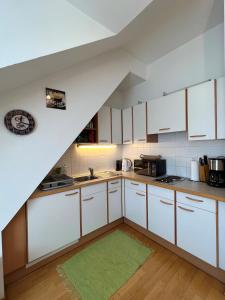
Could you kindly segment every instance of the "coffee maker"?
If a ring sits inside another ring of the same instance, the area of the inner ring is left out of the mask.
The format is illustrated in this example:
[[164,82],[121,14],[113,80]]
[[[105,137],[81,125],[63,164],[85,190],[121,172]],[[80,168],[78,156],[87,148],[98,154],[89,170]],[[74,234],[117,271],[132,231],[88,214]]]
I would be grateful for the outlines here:
[[216,187],[225,187],[225,157],[219,157],[215,158],[210,158],[208,159],[209,169],[208,185]]

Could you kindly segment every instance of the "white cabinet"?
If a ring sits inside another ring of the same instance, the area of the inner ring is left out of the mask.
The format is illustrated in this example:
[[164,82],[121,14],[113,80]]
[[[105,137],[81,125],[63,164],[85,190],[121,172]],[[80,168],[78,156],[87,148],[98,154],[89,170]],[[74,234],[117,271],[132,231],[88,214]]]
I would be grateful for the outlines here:
[[112,108],[111,110],[112,128],[112,143],[115,144],[122,144],[122,111],[119,109]]
[[146,141],[147,134],[146,121],[146,103],[141,103],[143,104],[140,104],[133,106],[133,138],[135,143],[145,143]]
[[76,241],[80,238],[80,199],[79,190],[74,190],[70,191],[47,196],[34,199],[28,200],[27,205],[28,238],[28,261],[31,262],[44,256],[52,252],[54,252]]
[[149,222],[148,223],[148,230],[168,241],[174,244],[175,242],[175,225],[174,192],[172,191],[168,191],[171,195],[171,197],[166,198],[167,194],[163,192],[168,190],[158,188],[158,190],[151,186],[148,186],[148,218]]
[[225,139],[225,77],[224,77],[217,79],[217,138],[220,139]]
[[82,221],[82,235],[85,235],[107,224],[107,194],[106,183],[102,183],[104,184],[98,184],[85,187],[81,189],[81,201]]
[[148,132],[148,134],[152,134],[165,133],[173,132],[186,131],[186,99],[185,90],[173,93],[173,94],[149,101],[147,105]]
[[[180,203],[178,200],[177,205],[177,246],[208,263],[216,267],[217,263],[216,238],[216,213],[199,208],[199,205],[195,205],[195,201],[192,201],[192,205]],[[196,204],[200,204],[203,202],[197,202],[196,200]],[[214,199],[210,201],[215,202]],[[192,195],[189,196],[192,198]]]
[[189,140],[212,140],[216,138],[215,117],[215,81],[213,80],[208,82],[192,87],[188,89],[188,132]]
[[111,143],[111,111],[110,107],[104,106],[102,106],[98,113],[98,142],[103,144],[106,143]]
[[126,186],[126,181],[125,184],[125,217],[135,223],[147,229],[147,213],[146,192],[140,191],[137,189],[132,189]]
[[[121,184],[121,180],[119,179],[108,183],[108,209],[109,223],[110,223],[122,217],[122,203]],[[112,187],[114,183],[114,187],[112,189]]]
[[133,124],[132,117],[132,108],[126,108],[128,109],[123,109],[122,113],[123,125],[123,144],[130,144],[132,143],[133,135],[132,128]]
[[219,267],[224,270],[225,270],[225,203],[223,202],[219,202],[218,213],[219,231]]

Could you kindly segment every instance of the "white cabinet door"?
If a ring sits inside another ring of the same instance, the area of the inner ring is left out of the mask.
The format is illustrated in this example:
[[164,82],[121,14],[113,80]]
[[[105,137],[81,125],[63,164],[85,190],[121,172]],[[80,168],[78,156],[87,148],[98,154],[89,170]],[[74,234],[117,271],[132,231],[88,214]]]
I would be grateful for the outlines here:
[[147,134],[146,121],[146,103],[141,103],[143,104],[140,104],[133,106],[133,134],[134,142],[137,143],[145,143],[146,141]]
[[74,242],[80,238],[80,201],[79,190],[75,190],[62,193],[60,193],[35,199],[28,200],[27,205],[28,236],[28,261],[31,262],[48,254],[64,247]]
[[219,267],[224,270],[225,270],[225,203],[223,202],[219,202],[219,214],[218,218],[219,224]]
[[122,144],[122,113],[120,109],[111,108],[112,120],[112,143],[115,144]]
[[148,132],[148,134],[152,134],[165,133],[173,132],[186,131],[186,99],[185,90],[173,93],[173,94],[149,101],[147,105]]
[[217,263],[216,238],[216,214],[211,212],[206,211],[195,207],[183,204],[177,203],[177,246],[208,263],[216,267]]
[[[85,235],[107,224],[107,193],[106,191],[102,191],[97,193],[83,196],[82,197],[81,201],[82,205],[82,235]],[[81,195],[82,193],[82,188],[81,190]]]
[[133,135],[132,130],[132,108],[127,108],[122,111],[123,121],[123,144],[131,144],[132,142]]
[[188,89],[188,130],[189,140],[212,140],[216,138],[215,129],[215,81],[210,81],[205,83],[192,87]]
[[166,198],[160,197],[152,194],[148,194],[148,221],[149,219],[148,227],[149,231],[150,231],[168,241],[174,244],[175,242],[175,227],[174,204],[174,200],[172,201]]
[[102,106],[98,113],[98,139],[99,143],[103,144],[106,143],[111,143],[111,111],[110,107],[104,106]]
[[225,77],[224,77],[217,79],[217,138],[220,139],[225,139]]
[[146,206],[146,193],[126,188],[125,193],[125,217],[130,220],[139,225],[147,229]]
[[109,219],[109,223],[110,223],[122,217],[122,211],[121,186],[111,189],[109,189],[108,194],[108,207]]

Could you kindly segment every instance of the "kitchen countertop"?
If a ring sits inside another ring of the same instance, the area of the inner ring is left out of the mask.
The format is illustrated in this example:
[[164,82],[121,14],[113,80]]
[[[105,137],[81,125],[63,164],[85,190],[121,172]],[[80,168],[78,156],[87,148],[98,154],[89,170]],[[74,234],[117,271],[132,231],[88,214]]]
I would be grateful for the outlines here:
[[205,183],[199,182],[194,182],[187,179],[183,181],[177,182],[174,184],[163,183],[154,181],[155,178],[145,176],[136,174],[132,171],[128,172],[123,172],[119,175],[109,176],[111,175],[99,177],[98,179],[93,180],[84,182],[74,183],[73,185],[61,188],[51,190],[47,191],[42,191],[38,189],[31,195],[30,199],[41,197],[58,193],[72,190],[83,187],[116,179],[123,178],[137,181],[146,184],[148,184],[176,191],[181,192],[187,193],[203,197],[211,198],[212,199],[225,202],[225,188],[218,188],[209,186]]

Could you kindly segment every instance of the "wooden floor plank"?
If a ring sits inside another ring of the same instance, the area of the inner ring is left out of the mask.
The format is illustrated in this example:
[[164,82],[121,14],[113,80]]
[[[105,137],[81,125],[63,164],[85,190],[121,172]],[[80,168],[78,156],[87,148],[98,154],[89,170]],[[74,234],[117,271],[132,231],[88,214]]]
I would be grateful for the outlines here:
[[[223,284],[207,274],[203,272],[166,249],[157,244],[138,232],[123,223],[118,228],[126,232],[135,238],[141,241],[145,245],[154,249],[154,253],[149,257],[145,263],[124,286],[111,297],[112,300],[166,300],[170,299],[177,300],[225,300],[225,296],[223,294],[224,288]],[[21,280],[12,284],[7,287],[7,300],[78,300],[65,285],[64,281],[58,274],[56,270],[57,266],[65,261],[73,255],[86,247],[90,242],[86,245],[81,247],[34,272]]]

